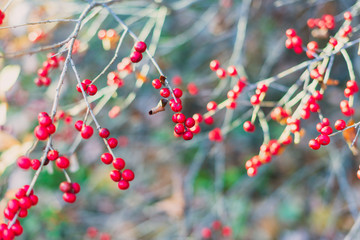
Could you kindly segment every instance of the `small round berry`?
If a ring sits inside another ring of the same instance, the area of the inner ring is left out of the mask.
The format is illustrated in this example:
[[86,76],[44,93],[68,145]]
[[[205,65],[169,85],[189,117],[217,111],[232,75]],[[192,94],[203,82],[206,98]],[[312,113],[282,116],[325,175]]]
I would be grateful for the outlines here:
[[334,47],[336,47],[338,43],[337,39],[333,38],[330,38],[329,43],[330,44]]
[[[84,91],[88,90],[87,89],[87,85],[86,84],[82,82],[81,85]],[[81,88],[79,84],[77,84],[76,89],[77,91],[81,93],[82,92]]]
[[185,131],[183,134],[183,139],[187,141],[192,139],[193,137],[193,133],[190,131]]
[[136,51],[134,51],[130,56],[130,58],[131,62],[136,63],[140,62],[141,61],[143,56],[142,55],[142,54]]
[[15,237],[15,236],[12,230],[7,228],[3,230],[2,235],[3,239],[10,240],[14,239]]
[[195,124],[195,120],[192,118],[187,118],[185,122],[185,126],[188,128],[192,128]]
[[217,106],[217,103],[214,101],[210,101],[209,103],[208,101],[207,108],[208,111],[212,111],[216,110]]
[[328,145],[330,142],[330,137],[328,135],[324,134],[320,134],[318,137],[318,142],[322,145]]
[[328,135],[330,135],[333,131],[331,127],[330,126],[326,126],[322,128],[320,132],[323,134]]
[[54,150],[50,150],[47,154],[47,158],[51,161],[56,160],[59,156],[59,155],[58,151]]
[[247,174],[249,177],[253,177],[256,176],[257,172],[257,168],[255,167],[249,167],[247,170]]
[[81,188],[79,183],[75,182],[74,181],[71,185],[74,193],[76,194],[80,192]]
[[55,134],[56,128],[54,124],[51,124],[47,126],[46,129],[49,135],[53,134],[54,132]]
[[290,28],[291,29],[287,29],[286,32],[286,36],[289,38],[295,37],[296,35],[296,31],[294,29]]
[[28,211],[25,209],[20,209],[18,216],[21,218],[25,218],[28,214]]
[[214,120],[212,116],[208,116],[204,118],[204,123],[208,125],[212,125],[214,122]]
[[183,94],[182,90],[178,88],[174,88],[176,89],[173,89],[173,92],[176,98],[180,98]]
[[212,71],[216,71],[220,66],[220,62],[217,60],[212,60],[210,63],[210,68]]
[[109,138],[107,141],[109,145],[109,147],[113,149],[114,148],[118,145],[118,140],[115,138]]
[[[11,226],[11,231],[15,236],[19,236],[23,233],[23,229],[21,225],[18,223],[16,223]],[[13,238],[9,238],[9,236],[8,234],[5,238],[6,239],[11,239]]]
[[118,158],[114,159],[112,163],[113,163],[113,167],[118,170],[122,170],[125,166],[125,161],[121,158]]
[[160,95],[165,98],[168,98],[170,95],[170,90],[167,88],[162,88],[160,91]]
[[185,129],[184,125],[181,123],[179,123],[175,125],[174,130],[177,134],[181,134],[180,135],[184,133]]
[[340,131],[341,130],[345,129],[346,127],[346,122],[344,120],[340,119],[335,122],[335,126],[334,126],[336,130]]
[[93,134],[93,128],[90,126],[83,126],[83,128],[81,130],[81,134],[82,138],[87,139],[89,139]]
[[226,73],[225,69],[221,68],[219,68],[216,70],[216,74],[218,78],[222,79],[226,77]]
[[56,159],[56,166],[60,168],[61,169],[65,169],[69,167],[70,163],[69,159],[63,156],[62,156]]
[[162,85],[159,79],[154,79],[152,82],[152,86],[156,89],[160,89]]
[[35,126],[34,133],[35,135],[38,140],[42,141],[46,140],[49,136],[48,132],[46,128],[46,127],[41,126],[37,126],[36,128]]
[[200,123],[202,122],[203,118],[201,114],[197,113],[196,113],[193,115],[193,120],[194,118],[195,122]]
[[18,189],[18,190],[15,195],[16,198],[20,199],[22,197],[26,196],[26,190],[22,188]]
[[249,121],[245,121],[247,122],[244,122],[243,127],[246,132],[254,132],[255,128],[255,125]]
[[17,161],[17,165],[21,168],[26,170],[30,168],[31,166],[31,161],[28,157],[22,156],[18,158]]
[[101,128],[99,131],[99,135],[101,138],[105,138],[109,137],[110,133],[110,131],[106,128]]
[[314,150],[318,150],[319,149],[321,145],[320,144],[317,140],[313,139],[312,138],[309,142],[309,147],[313,149]]
[[97,93],[97,89],[96,85],[92,84],[93,85],[89,85],[86,90],[87,93],[91,96],[95,95]]
[[38,121],[41,126],[45,127],[51,124],[52,122],[51,118],[48,116],[43,116],[39,118],[38,117]]
[[30,198],[25,196],[25,197],[20,198],[19,200],[19,204],[20,208],[24,209],[28,209],[30,208],[32,204]]
[[346,11],[345,13],[344,11],[344,19],[350,21],[352,20],[352,15],[350,11]]
[[260,104],[260,96],[256,94],[254,95],[252,95],[250,99],[250,102],[252,105],[256,105]]
[[110,178],[115,182],[119,182],[121,179],[121,173],[117,170],[112,170],[110,173]]
[[211,229],[206,227],[207,228],[203,228],[201,231],[201,234],[202,238],[206,239],[210,239],[212,235]]
[[307,49],[310,51],[316,51],[318,48],[318,43],[316,41],[312,41],[307,44]]
[[38,201],[38,197],[35,195],[30,195],[29,197],[31,201],[32,206],[33,206],[37,205]]
[[228,71],[229,76],[236,76],[237,75],[237,71],[235,66],[229,66],[227,69],[227,73]]
[[146,43],[142,41],[139,41],[135,43],[134,46],[135,51],[140,52],[138,53],[142,53],[145,52],[147,47]]
[[225,237],[230,237],[232,234],[232,229],[228,226],[224,226],[222,230],[222,235]]
[[113,161],[113,156],[109,153],[105,153],[101,155],[101,161],[106,164],[111,164]]
[[82,128],[84,123],[83,122],[82,120],[79,120],[75,122],[75,128],[79,131],[81,131]]
[[121,190],[125,190],[129,188],[129,182],[125,180],[120,180],[118,183],[118,188]]
[[63,193],[70,192],[72,190],[72,186],[71,183],[67,182],[68,181],[64,181],[60,183],[59,187],[60,191],[65,192]]
[[67,192],[63,194],[63,200],[66,202],[70,203],[74,203],[76,200],[76,195],[73,193]]
[[106,37],[106,30],[102,29],[101,30],[100,29],[98,33],[98,37],[101,41],[102,40]]
[[181,113],[178,113],[176,116],[176,122],[179,123],[184,123],[186,119],[185,115]]
[[127,169],[123,171],[122,174],[122,178],[126,181],[132,181],[135,177],[135,176],[132,170],[128,169]]
[[20,208],[19,201],[17,199],[13,199],[9,201],[7,205],[7,207],[11,212],[16,213],[19,209]]

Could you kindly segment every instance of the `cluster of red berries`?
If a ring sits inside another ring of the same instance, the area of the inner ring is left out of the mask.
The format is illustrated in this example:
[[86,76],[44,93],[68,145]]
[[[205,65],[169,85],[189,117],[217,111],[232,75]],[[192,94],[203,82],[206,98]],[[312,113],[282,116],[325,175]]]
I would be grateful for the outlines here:
[[[38,197],[35,195],[33,190],[30,191],[29,195],[26,194],[29,189],[29,185],[26,185],[21,188],[19,188],[15,195],[16,198],[9,201],[4,211],[4,217],[10,221],[18,214],[18,217],[23,218],[27,216],[29,209],[33,206],[37,205],[38,201]],[[3,222],[0,226],[0,239],[11,240],[18,236],[22,235],[23,229],[18,219],[14,223],[11,227]]]
[[46,35],[42,29],[38,28],[33,31],[31,31],[28,35],[29,42],[30,41],[34,43],[38,42],[46,38]]
[[303,52],[302,43],[302,39],[298,36],[297,35],[295,30],[291,28],[286,30],[286,35],[288,38],[285,43],[286,48],[291,49],[293,49],[296,54],[300,54]]
[[314,113],[319,111],[320,107],[320,106],[318,103],[319,100],[320,102],[323,98],[323,94],[319,91],[315,91],[311,97],[310,95],[307,101],[301,111],[301,117],[304,119],[308,119],[310,116],[310,112],[312,112]]
[[[92,84],[92,81],[88,79],[84,79],[81,83],[81,85],[84,90],[88,95],[92,96],[96,94],[97,93],[97,89],[96,85]],[[76,89],[77,91],[81,93],[82,92],[81,88],[79,84],[77,84]]]
[[250,101],[251,104],[254,105],[259,105],[265,96],[268,89],[268,86],[265,84],[258,84],[255,94],[251,96]]
[[124,78],[129,74],[133,72],[132,63],[130,59],[131,58],[126,57],[125,59],[124,57],[120,63],[118,63],[117,68],[118,72],[113,71],[108,74],[107,77],[107,85],[112,86],[114,85],[120,88],[124,85],[124,81],[123,78]]
[[95,227],[89,227],[86,232],[86,237],[90,239],[94,239],[96,238],[100,240],[111,240],[111,235],[107,233],[104,232],[99,234],[99,232],[97,228]]
[[55,117],[54,118],[54,122],[57,122],[59,120],[63,120],[66,124],[70,124],[72,121],[72,116],[68,114],[64,111],[62,110],[58,110],[56,113]]
[[75,122],[75,128],[80,132],[83,139],[87,139],[91,138],[91,135],[92,137],[94,130],[92,129],[94,128],[89,125],[83,124],[85,123],[81,120],[79,120]]
[[35,127],[34,132],[35,135],[38,140],[43,141],[47,139],[51,134],[55,133],[56,129],[55,125],[53,124],[52,120],[49,115],[45,112],[41,112],[38,116],[38,121],[39,125]]
[[72,183],[70,182],[65,181],[60,183],[59,188],[63,193],[63,195],[62,197],[64,201],[70,203],[74,203],[76,200],[76,194],[79,193],[81,188],[79,184],[75,182]]
[[141,41],[139,41],[134,44],[134,50],[135,50],[130,56],[130,58],[131,62],[136,63],[140,62],[142,59],[143,58],[142,53],[146,51],[147,46],[145,42]]
[[31,159],[25,156],[20,156],[17,160],[17,165],[21,168],[25,170],[29,169],[30,167],[34,170],[38,170],[41,164],[39,160],[37,159]]
[[289,116],[289,112],[284,109],[283,107],[279,106],[273,109],[270,114],[271,119],[275,121],[280,123],[281,124],[285,124],[287,119]]
[[5,13],[4,12],[0,10],[0,26],[3,22],[5,17]]
[[232,228],[229,226],[223,226],[221,222],[219,221],[214,221],[211,227],[206,227],[202,228],[201,233],[202,238],[205,239],[220,239],[224,238],[231,237],[232,233]]
[[310,71],[310,78],[316,80],[321,81],[323,78],[323,72],[324,72],[321,68],[320,70],[320,66],[319,66],[315,68]]
[[314,29],[312,28],[327,29],[331,30],[335,28],[335,19],[333,15],[328,14],[324,14],[321,18],[311,18],[307,20],[307,24],[309,28]]
[[182,136],[184,140],[191,140],[193,137],[193,132],[196,128],[197,127],[193,128],[194,127],[196,123],[193,117],[186,118],[185,115],[182,113],[181,112],[173,114],[172,121],[176,124],[174,128],[174,136],[176,137],[180,137]]
[[[226,107],[229,109],[235,109],[237,105],[236,102],[236,100],[246,86],[247,84],[247,80],[245,77],[241,77],[233,87],[232,89],[227,92],[227,102]],[[232,66],[233,67],[235,68],[236,67]]]
[[116,46],[116,42],[118,41],[119,37],[118,33],[113,29],[107,29],[109,30],[101,29],[98,33],[98,38],[103,41],[102,42],[103,48],[106,50],[114,49]]
[[59,67],[59,63],[65,60],[63,56],[58,57],[53,53],[49,53],[47,56],[47,60],[43,62],[42,67],[37,72],[38,76],[34,81],[37,86],[49,86],[51,83],[51,78],[48,76],[51,70]]
[[227,74],[232,77],[234,77],[238,75],[238,73],[235,66],[229,66],[227,69],[227,71],[223,68],[220,67],[220,62],[217,60],[212,60],[209,66],[212,71],[216,72],[217,77],[221,79],[226,78]]

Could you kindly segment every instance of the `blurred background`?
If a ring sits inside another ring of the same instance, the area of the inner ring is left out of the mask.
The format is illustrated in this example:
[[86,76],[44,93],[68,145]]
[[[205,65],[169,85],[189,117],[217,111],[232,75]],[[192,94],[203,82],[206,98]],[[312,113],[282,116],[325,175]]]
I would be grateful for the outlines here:
[[[98,120],[119,142],[114,154],[124,159],[136,176],[128,190],[121,192],[109,176],[110,168],[101,163],[100,156],[107,149],[96,133],[91,139],[80,141],[73,124],[84,117],[86,110],[82,97],[75,89],[76,79],[71,71],[66,74],[58,109],[65,113],[65,117],[58,121],[53,146],[63,154],[71,154],[70,178],[82,186],[74,204],[65,203],[58,185],[65,180],[64,174],[50,164],[42,172],[34,188],[39,197],[39,202],[21,222],[25,233],[18,239],[145,239],[205,239],[207,227],[211,230],[211,239],[343,239],[350,232],[355,240],[360,227],[359,217],[359,181],[356,176],[359,158],[350,151],[341,134],[334,136],[330,145],[313,152],[308,146],[308,141],[316,136],[317,115],[302,123],[303,131],[302,141],[296,145],[292,144],[268,164],[259,168],[257,176],[250,178],[246,173],[245,162],[257,153],[263,141],[263,133],[258,123],[256,133],[246,133],[237,121],[249,120],[249,98],[254,92],[243,92],[244,97],[238,101],[238,107],[230,113],[226,108],[216,113],[213,125],[201,125],[202,131],[189,142],[173,137],[172,113],[171,108],[152,116],[147,113],[161,100],[151,81],[159,76],[147,57],[133,68],[135,73],[120,75],[124,83],[122,87],[108,86],[107,73],[117,71],[117,65],[132,52],[133,40],[126,35],[115,61],[96,83],[100,92],[89,100],[96,111]],[[353,0],[320,0],[316,1],[278,0],[183,0],[143,1],[137,0],[112,3],[110,7],[148,46],[171,84],[184,90],[182,113],[190,117],[195,113],[206,114],[206,104],[213,100],[219,103],[225,100],[233,79],[220,80],[209,68],[210,61],[217,58],[224,67],[235,64],[241,76],[247,76],[249,84],[267,78],[307,60],[306,54],[298,55],[285,48],[285,29],[294,28],[305,43],[315,39],[316,33],[306,26],[308,18],[319,18],[324,14],[333,14],[339,27],[343,21],[342,12],[352,9],[357,13],[358,2]],[[0,59],[0,82],[4,84],[0,90],[0,208],[4,209],[7,201],[13,197],[16,189],[30,183],[34,170],[23,171],[15,165],[17,157],[26,153],[34,141],[33,131],[38,112],[50,111],[62,66],[49,74],[53,83],[48,87],[39,87],[33,82],[49,51],[43,51],[35,54]],[[82,79],[93,79],[104,69],[116,52],[116,43],[106,43],[98,38],[99,29],[115,29],[121,38],[123,30],[105,9],[98,7],[90,12],[79,34],[74,60]],[[73,30],[75,22],[56,22],[0,30],[0,45],[2,53],[16,53],[59,42],[67,38]],[[7,9],[3,27],[50,19],[76,19],[89,3],[85,1],[30,1],[14,0]],[[339,107],[345,85],[349,77],[346,64],[341,56],[336,56],[329,78],[339,81],[338,86],[329,86],[320,105],[324,114],[332,123],[342,117]],[[299,78],[302,72],[296,72],[270,86],[267,100],[277,102]],[[221,142],[209,141],[208,134],[211,129],[232,126]],[[278,138],[285,127],[269,119],[270,138]],[[348,50],[357,78],[360,64],[356,46]],[[40,158],[45,145],[40,142],[29,156]],[[324,47],[336,30],[317,39],[320,48]],[[352,40],[358,39],[358,16],[354,13]],[[264,114],[268,114],[272,108],[263,107]],[[353,121],[357,122],[359,114],[355,113]],[[355,110],[359,100],[355,95]],[[64,50],[56,47],[52,52]]]

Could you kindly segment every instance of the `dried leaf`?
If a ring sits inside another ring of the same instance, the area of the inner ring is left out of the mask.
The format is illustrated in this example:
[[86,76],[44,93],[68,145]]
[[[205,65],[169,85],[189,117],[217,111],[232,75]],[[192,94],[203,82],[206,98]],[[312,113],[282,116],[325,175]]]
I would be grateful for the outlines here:
[[[350,149],[354,155],[358,155],[358,151],[356,145],[356,141],[358,140],[355,140],[355,144],[353,146],[352,144],[356,136],[357,129],[354,128],[356,127],[353,127],[343,131],[343,136]],[[350,119],[347,124],[347,126],[353,125],[355,123],[353,119]]]
[[9,90],[15,83],[20,73],[20,66],[18,65],[9,65],[4,68],[3,69],[0,74],[0,99],[3,95],[4,97],[5,92]]
[[156,107],[152,108],[149,112],[149,115],[152,115],[162,111],[165,111],[165,107],[168,101],[167,99],[161,99]]
[[331,86],[337,86],[339,83],[339,81],[334,79],[331,79],[329,78],[326,84],[326,85]]

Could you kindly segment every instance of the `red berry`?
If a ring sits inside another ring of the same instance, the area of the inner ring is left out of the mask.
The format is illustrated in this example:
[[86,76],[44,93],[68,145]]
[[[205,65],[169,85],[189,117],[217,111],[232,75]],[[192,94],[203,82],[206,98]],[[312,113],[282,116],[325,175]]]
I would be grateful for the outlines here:
[[[84,91],[88,90],[87,89],[87,85],[85,83],[81,83],[81,85]],[[82,91],[80,86],[79,83],[76,87],[76,90],[81,93]]]
[[81,134],[82,138],[87,139],[89,139],[93,134],[93,128],[90,126],[84,126],[81,130]]
[[46,129],[49,135],[53,134],[54,132],[55,134],[56,128],[54,124],[51,124],[47,126]]
[[181,134],[180,135],[184,133],[185,129],[184,125],[181,123],[179,123],[175,125],[174,130],[177,134]]
[[51,124],[52,122],[51,118],[48,116],[43,116],[39,118],[38,117],[38,121],[41,126],[45,127]]
[[119,182],[121,179],[121,173],[117,170],[112,170],[110,173],[110,178],[115,182]]
[[252,105],[256,105],[260,104],[260,96],[256,94],[254,95],[252,95],[250,99],[250,101]]
[[179,114],[176,114],[176,123],[184,123],[186,119],[185,115],[181,113],[177,113]]
[[102,29],[101,30],[100,29],[98,33],[98,37],[101,41],[102,40],[106,37],[106,30]]
[[81,131],[83,124],[84,124],[82,120],[79,120],[75,122],[75,128],[79,131]]
[[129,188],[129,182],[125,180],[120,180],[118,183],[118,188],[122,190],[125,190]]
[[247,170],[247,174],[249,177],[253,177],[256,176],[257,172],[257,168],[255,167],[249,167]]
[[201,114],[197,113],[196,112],[193,116],[193,119],[196,120],[194,121],[198,123],[202,122],[203,118]]
[[329,43],[330,44],[334,47],[336,47],[336,46],[338,43],[338,41],[334,38],[330,38]]
[[76,195],[73,193],[65,192],[63,195],[63,200],[66,202],[70,203],[74,203],[76,200]]
[[35,195],[30,195],[29,197],[31,201],[32,206],[33,206],[37,205],[38,201],[38,197]]
[[345,129],[346,127],[346,122],[344,120],[340,119],[335,122],[335,126],[334,126],[336,130],[340,130],[338,131]]
[[57,167],[59,167],[61,169],[65,169],[69,167],[70,163],[69,159],[63,156],[60,157],[56,159],[56,163]]
[[132,181],[135,177],[135,176],[132,170],[128,169],[127,169],[122,172],[122,176],[125,181]]
[[97,89],[96,85],[92,84],[93,85],[89,85],[86,90],[87,93],[91,96],[95,95],[97,93]]
[[141,61],[143,56],[142,55],[142,54],[136,51],[134,51],[130,56],[130,58],[131,62],[136,63],[140,62]]
[[65,182],[61,182],[59,186],[59,188],[62,192],[67,193],[65,192],[69,192],[72,190],[72,186],[71,183],[64,181]]
[[210,63],[210,68],[212,71],[216,71],[220,66],[220,62],[217,60],[212,60]]
[[289,38],[295,37],[296,35],[296,31],[294,29],[290,28],[291,29],[287,29],[286,32],[286,36]]
[[[11,228],[12,233],[16,236],[20,236],[23,232],[23,228],[22,227],[19,223],[16,223],[12,225]],[[8,236],[4,238],[7,239],[13,239],[8,237],[10,236]]]
[[309,142],[309,147],[313,149],[314,150],[316,150],[320,148],[320,145],[318,141],[314,139],[311,139]]
[[15,195],[16,198],[20,199],[22,197],[26,196],[26,190],[22,188],[18,189],[18,190]]
[[7,229],[7,228],[3,230],[2,235],[4,240],[12,240],[16,237],[15,236],[12,230],[11,229]]
[[47,127],[40,126],[36,126],[34,130],[34,133],[37,139],[41,141],[42,141],[46,140],[49,136],[48,132],[46,128]]
[[247,122],[244,122],[243,127],[246,132],[254,132],[255,128],[255,125],[249,121],[245,121]]
[[296,47],[301,48],[301,51],[302,51],[301,45],[302,47],[302,40],[299,36],[295,36],[291,38],[292,44],[294,45],[294,49],[295,51]]
[[330,126],[326,126],[322,128],[320,132],[326,135],[330,135],[333,131],[331,127]]
[[348,82],[347,80],[346,87],[350,89],[354,92],[354,93],[359,91],[358,85],[356,81],[354,80],[349,80]]
[[31,206],[32,205],[31,202],[30,198],[25,196],[25,197],[20,198],[19,200],[19,204],[20,208],[25,209],[29,209]]
[[12,213],[16,213],[19,209],[20,208],[19,201],[17,199],[13,199],[9,201],[7,205],[7,207]]
[[76,194],[80,192],[81,188],[79,183],[75,182],[74,181],[71,185],[74,193]]
[[350,21],[352,20],[352,16],[351,12],[347,11],[345,12],[344,13],[344,19]]
[[315,99],[319,101],[323,99],[323,94],[320,93],[320,91],[315,91],[313,94],[313,96]]
[[101,128],[99,131],[99,135],[101,138],[105,138],[109,137],[110,133],[110,131],[106,128]]
[[314,41],[312,41],[307,44],[307,49],[310,51],[314,51],[315,52],[318,48],[318,43]]
[[318,142],[322,145],[328,145],[330,142],[330,138],[329,136],[324,134],[320,134],[318,137]]
[[208,125],[209,125],[213,124],[214,120],[212,116],[209,116],[204,118],[204,123]]
[[50,150],[47,154],[47,158],[52,161],[57,159],[59,155],[58,151],[54,150]]
[[28,212],[26,209],[20,209],[19,214],[18,214],[20,218],[25,218],[27,216]]
[[113,156],[109,153],[105,153],[101,155],[101,161],[106,164],[111,164],[113,161]]
[[125,161],[121,158],[117,158],[111,163],[113,163],[113,167],[118,170],[122,170],[125,166]]
[[222,234],[224,237],[228,237],[232,235],[232,229],[228,226],[224,226],[222,230]]
[[212,235],[211,229],[209,228],[204,228],[201,230],[201,234],[202,238],[206,239],[210,239]]
[[40,68],[37,73],[38,73],[38,76],[42,77],[46,77],[48,73],[48,70],[44,68]]
[[193,137],[193,133],[190,131],[185,131],[183,134],[183,139],[186,140],[191,140]]
[[225,69],[221,68],[218,68],[216,71],[216,73],[217,77],[221,79],[226,77],[226,73]]
[[173,92],[176,98],[180,98],[183,94],[182,90],[178,88],[174,88],[176,89],[173,89]]
[[134,45],[134,47],[135,51],[136,51],[140,53],[142,53],[146,51],[147,46],[145,42],[141,41],[138,41],[140,42],[136,42]]
[[31,166],[31,161],[28,157],[22,156],[18,158],[17,161],[17,165],[21,168],[26,170],[30,168]]
[[160,89],[162,85],[159,79],[154,79],[152,82],[152,86],[156,89]]
[[212,111],[216,110],[217,106],[217,103],[214,101],[210,101],[209,103],[208,101],[207,108],[208,111]]
[[195,120],[192,118],[187,118],[185,122],[185,126],[188,128],[192,128],[195,124]]
[[113,149],[114,148],[118,145],[118,143],[117,139],[113,138],[109,138],[107,141],[109,145],[109,147]]
[[170,95],[170,90],[167,88],[162,88],[160,91],[160,95],[165,98],[168,98]]
[[228,71],[229,76],[236,76],[237,75],[237,71],[235,66],[229,66],[227,69],[227,73]]

